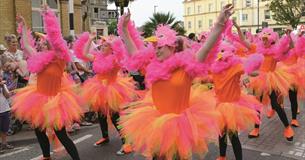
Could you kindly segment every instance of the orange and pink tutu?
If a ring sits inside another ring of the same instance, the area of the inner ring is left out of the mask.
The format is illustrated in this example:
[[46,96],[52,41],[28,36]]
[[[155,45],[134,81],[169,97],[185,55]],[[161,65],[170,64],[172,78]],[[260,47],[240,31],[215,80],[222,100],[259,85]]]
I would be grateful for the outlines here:
[[14,113],[19,119],[27,122],[31,124],[35,128],[39,128],[44,129],[49,128],[60,129],[66,126],[73,124],[74,121],[79,121],[84,110],[80,107],[83,103],[82,99],[74,92],[74,85],[72,81],[65,76],[62,79],[62,85],[60,89],[57,94],[53,96],[49,96],[42,93],[37,90],[37,84],[35,83],[31,84],[24,88],[17,90],[16,94],[13,98],[13,105],[12,109]]
[[178,155],[181,159],[188,158],[193,152],[203,156],[208,150],[208,142],[216,141],[219,134],[218,129],[212,128],[216,125],[216,121],[220,115],[215,111],[214,107],[216,103],[208,98],[202,98],[203,95],[206,97],[211,97],[207,91],[205,94],[200,94],[196,97],[191,98],[189,107],[180,114],[173,113],[163,114],[158,111],[150,98],[146,98],[142,101],[133,103],[130,104],[128,109],[124,111],[120,120],[122,128],[122,134],[127,137],[129,142],[132,143],[135,150],[140,152],[149,157],[161,155],[169,159]]
[[253,96],[242,93],[239,100],[235,102],[219,102],[217,105],[216,110],[221,113],[221,117],[219,123],[219,125],[221,129],[225,129],[234,132],[245,131],[245,130],[253,128],[253,125],[260,122],[258,115],[258,114],[262,107],[262,104]]
[[88,100],[91,105],[91,107],[94,111],[99,112],[106,114],[113,112],[118,112],[122,109],[119,108],[126,103],[131,101],[136,97],[135,88],[134,90],[135,87],[129,78],[113,75],[104,76],[99,74],[94,77],[86,81],[83,86],[83,95],[84,99]]

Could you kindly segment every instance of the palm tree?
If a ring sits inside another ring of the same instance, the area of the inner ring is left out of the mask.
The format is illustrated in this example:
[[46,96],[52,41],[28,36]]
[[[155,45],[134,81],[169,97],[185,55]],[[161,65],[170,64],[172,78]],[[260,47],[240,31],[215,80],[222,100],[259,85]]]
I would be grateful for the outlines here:
[[145,23],[143,26],[143,36],[146,37],[152,36],[153,33],[156,29],[158,25],[162,24],[171,26],[171,28],[175,30],[178,34],[179,35],[183,35],[187,32],[184,29],[182,21],[176,21],[176,19],[172,13],[168,12],[169,13],[155,13],[152,15],[154,16],[149,18],[150,20],[146,22]]

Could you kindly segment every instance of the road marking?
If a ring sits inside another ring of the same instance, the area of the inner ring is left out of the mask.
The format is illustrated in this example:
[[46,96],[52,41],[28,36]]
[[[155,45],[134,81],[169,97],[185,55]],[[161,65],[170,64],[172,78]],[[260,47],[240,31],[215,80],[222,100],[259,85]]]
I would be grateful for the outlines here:
[[[90,135],[86,135],[77,139],[73,141],[75,143],[73,144],[77,144],[87,139],[88,139],[94,135],[88,134]],[[30,159],[32,160],[39,160],[44,156],[41,155],[40,156]],[[57,148],[56,152],[64,150],[64,147],[62,147],[58,149]],[[55,153],[53,152],[50,153],[51,155]]]
[[295,141],[294,146],[290,151],[289,149],[288,154],[298,157],[305,157],[305,143],[303,142],[296,142]]
[[260,155],[263,156],[271,156],[271,154],[262,152]]
[[8,153],[0,155],[0,158],[2,158],[6,157],[11,156],[18,153],[30,150],[31,147],[20,147],[16,148],[13,150],[17,150],[9,153]]

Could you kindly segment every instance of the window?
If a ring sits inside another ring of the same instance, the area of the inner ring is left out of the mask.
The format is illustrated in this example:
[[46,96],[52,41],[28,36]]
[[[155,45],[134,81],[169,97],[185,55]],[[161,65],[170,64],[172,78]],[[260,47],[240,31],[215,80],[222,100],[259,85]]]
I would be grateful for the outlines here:
[[209,19],[209,27],[212,27],[213,23],[213,20],[211,19]]
[[248,14],[242,14],[242,21],[248,21]]
[[188,23],[188,27],[189,29],[192,28],[192,24],[190,20]]
[[202,21],[200,19],[198,22],[198,28],[202,28]]
[[33,31],[42,32],[44,32],[43,23],[42,17],[39,11],[32,11],[32,25]]
[[210,3],[208,6],[208,10],[210,13],[213,9],[213,3]]
[[98,18],[99,13],[99,9],[97,8],[93,8],[93,18]]
[[266,10],[264,11],[265,15],[265,18],[266,20],[271,19],[270,12],[270,10]]
[[198,13],[202,13],[201,9],[201,5],[200,5],[198,6],[197,7],[197,11]]
[[42,3],[42,1],[40,0],[32,0],[32,7],[39,8],[41,7]]
[[57,0],[47,0],[47,4],[48,4],[50,8],[55,9],[59,8],[58,7]]
[[41,8],[40,8],[42,4],[48,4],[52,11],[53,11],[57,13],[59,12],[59,0],[31,0],[32,4],[32,31],[43,32],[44,32],[43,21],[42,17],[40,13],[41,12]]
[[245,4],[246,7],[251,7],[251,0],[244,0],[246,1]]
[[187,15],[190,15],[191,13],[191,7],[188,7],[187,10]]

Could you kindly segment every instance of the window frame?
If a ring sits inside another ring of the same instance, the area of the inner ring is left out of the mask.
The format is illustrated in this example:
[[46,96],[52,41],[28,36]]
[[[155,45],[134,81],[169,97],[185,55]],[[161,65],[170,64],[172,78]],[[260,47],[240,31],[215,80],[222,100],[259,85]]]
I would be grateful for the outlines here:
[[[34,26],[34,23],[33,12],[37,12],[40,13],[42,11],[40,7],[33,7],[33,4],[31,4],[31,9],[32,13],[31,11],[32,23],[32,31],[34,32],[38,31],[36,32],[44,32],[44,26],[42,18],[41,14],[40,16],[42,21],[42,26]],[[57,9],[53,8],[50,8],[51,11],[55,12],[60,22],[60,16],[57,15],[60,13],[60,4],[59,0],[55,0],[57,1]],[[41,4],[47,4],[47,0],[40,0]],[[31,3],[33,3],[33,0],[31,0]]]

